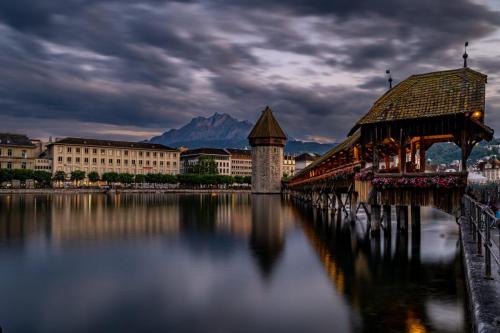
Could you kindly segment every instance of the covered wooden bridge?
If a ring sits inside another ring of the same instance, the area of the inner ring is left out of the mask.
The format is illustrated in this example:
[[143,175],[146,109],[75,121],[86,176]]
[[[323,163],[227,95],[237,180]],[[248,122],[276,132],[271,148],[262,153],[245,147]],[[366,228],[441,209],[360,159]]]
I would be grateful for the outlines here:
[[[317,160],[284,183],[284,189],[296,199],[324,209],[330,209],[339,216],[344,215],[354,222],[359,209],[364,209],[370,222],[372,233],[379,233],[383,224],[390,231],[391,206],[395,206],[399,229],[408,230],[408,211],[410,207],[412,225],[420,227],[420,206],[433,206],[455,215],[459,215],[460,203],[467,181],[466,161],[474,145],[482,140],[492,140],[493,130],[484,124],[486,75],[465,67],[459,69],[435,72],[411,76],[388,91],[376,101],[368,113],[355,124],[346,139]],[[461,171],[442,173],[426,170],[426,151],[436,142],[453,142],[461,148]]]

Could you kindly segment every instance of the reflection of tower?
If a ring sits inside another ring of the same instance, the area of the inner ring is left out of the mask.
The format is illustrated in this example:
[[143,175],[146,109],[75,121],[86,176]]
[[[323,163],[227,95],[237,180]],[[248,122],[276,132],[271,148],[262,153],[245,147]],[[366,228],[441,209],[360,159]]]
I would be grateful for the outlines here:
[[283,175],[283,148],[285,144],[286,137],[283,131],[274,117],[270,108],[266,107],[248,137],[252,150],[252,193],[281,193],[281,179]]
[[250,238],[250,246],[252,253],[258,264],[264,277],[269,277],[283,249],[284,243],[284,225],[282,213],[281,200],[280,196],[266,195],[252,195],[252,226]]

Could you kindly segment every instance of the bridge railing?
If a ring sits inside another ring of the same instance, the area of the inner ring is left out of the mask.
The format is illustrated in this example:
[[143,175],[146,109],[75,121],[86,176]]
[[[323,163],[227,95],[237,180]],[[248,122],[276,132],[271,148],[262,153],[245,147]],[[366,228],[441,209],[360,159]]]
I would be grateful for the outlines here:
[[[476,244],[476,254],[479,256],[484,256],[484,260],[485,271],[484,272],[485,278],[492,279],[492,259],[496,262],[496,266],[500,267],[500,233],[499,231],[498,243],[495,243],[494,239],[492,239],[492,230],[495,228],[500,229],[500,219],[497,219],[494,212],[487,206],[479,202],[468,195],[464,195],[462,201],[464,211],[463,212],[463,216],[469,225],[469,231],[473,240]],[[500,275],[500,268],[498,270],[498,275]],[[484,255],[483,254],[483,247],[484,249]]]

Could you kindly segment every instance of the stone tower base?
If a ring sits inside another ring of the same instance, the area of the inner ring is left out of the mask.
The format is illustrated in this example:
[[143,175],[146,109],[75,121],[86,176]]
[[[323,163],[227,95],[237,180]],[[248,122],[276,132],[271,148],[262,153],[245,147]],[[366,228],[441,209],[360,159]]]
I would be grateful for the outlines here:
[[254,146],[252,149],[252,193],[275,194],[281,193],[281,181],[283,173],[283,147],[275,146]]

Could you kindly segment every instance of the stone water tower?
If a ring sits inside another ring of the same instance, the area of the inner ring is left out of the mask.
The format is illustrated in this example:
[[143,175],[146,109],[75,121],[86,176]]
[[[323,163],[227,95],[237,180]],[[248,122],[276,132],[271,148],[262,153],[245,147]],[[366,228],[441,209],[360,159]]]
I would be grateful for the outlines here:
[[281,192],[281,181],[283,174],[283,151],[285,144],[286,136],[274,117],[270,108],[266,107],[248,137],[252,150],[252,193],[258,193],[269,194]]

